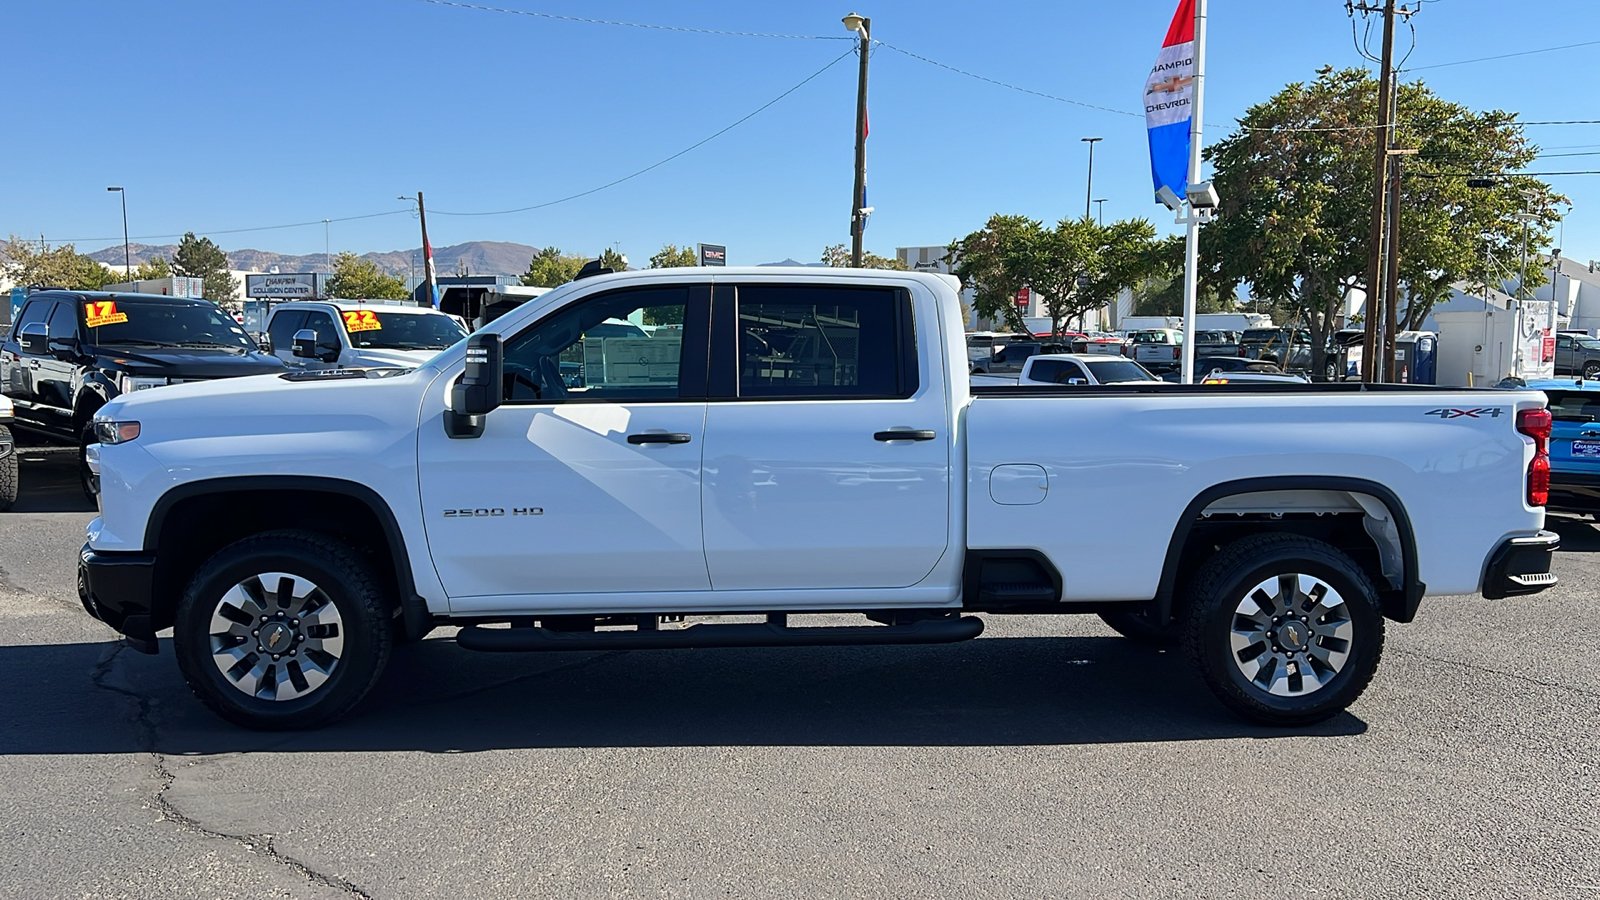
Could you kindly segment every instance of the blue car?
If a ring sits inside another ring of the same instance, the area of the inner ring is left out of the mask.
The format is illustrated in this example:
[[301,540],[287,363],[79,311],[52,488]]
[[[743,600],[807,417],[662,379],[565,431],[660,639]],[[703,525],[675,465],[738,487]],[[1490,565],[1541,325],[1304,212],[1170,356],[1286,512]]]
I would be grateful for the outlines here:
[[1554,378],[1528,381],[1526,388],[1546,392],[1553,421],[1549,452],[1551,460],[1551,486],[1547,509],[1571,512],[1600,514],[1600,382],[1573,378]]

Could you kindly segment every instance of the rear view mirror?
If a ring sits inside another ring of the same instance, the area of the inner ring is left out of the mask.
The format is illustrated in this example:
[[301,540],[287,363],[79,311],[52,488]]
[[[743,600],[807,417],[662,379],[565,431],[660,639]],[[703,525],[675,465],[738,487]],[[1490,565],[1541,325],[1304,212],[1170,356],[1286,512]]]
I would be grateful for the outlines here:
[[317,355],[316,346],[316,331],[309,329],[301,329],[294,333],[292,355],[297,358],[315,359]]
[[500,406],[503,393],[503,361],[500,337],[495,334],[475,334],[468,339],[466,350],[466,363],[464,373],[451,390],[449,409],[445,418],[447,432],[451,438],[474,438],[481,435],[484,427],[483,417]]
[[44,355],[47,351],[47,328],[43,322],[34,322],[23,326],[19,334],[19,342],[24,352],[34,355]]

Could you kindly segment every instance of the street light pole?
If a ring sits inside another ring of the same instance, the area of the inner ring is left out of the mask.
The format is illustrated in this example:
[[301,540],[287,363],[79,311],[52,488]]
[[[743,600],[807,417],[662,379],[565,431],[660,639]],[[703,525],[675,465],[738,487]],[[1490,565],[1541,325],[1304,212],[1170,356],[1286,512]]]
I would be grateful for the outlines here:
[[1080,141],[1088,143],[1088,167],[1086,191],[1085,219],[1089,219],[1091,214],[1093,167],[1094,144],[1104,139],[1100,137],[1083,137]]
[[106,188],[110,192],[117,192],[121,198],[122,214],[124,230],[125,268],[125,277],[131,281],[131,255],[128,232],[125,192],[122,186],[111,186]]
[[1098,205],[1096,209],[1097,213],[1097,218],[1098,224],[1103,226],[1103,205],[1107,198],[1101,198],[1093,200],[1093,202]]
[[870,19],[852,12],[841,19],[847,30],[859,34],[859,74],[856,118],[854,183],[851,204],[852,266],[858,268],[863,266],[863,249],[865,205],[865,168],[866,164],[865,145],[867,133],[867,105],[868,62],[870,55]]

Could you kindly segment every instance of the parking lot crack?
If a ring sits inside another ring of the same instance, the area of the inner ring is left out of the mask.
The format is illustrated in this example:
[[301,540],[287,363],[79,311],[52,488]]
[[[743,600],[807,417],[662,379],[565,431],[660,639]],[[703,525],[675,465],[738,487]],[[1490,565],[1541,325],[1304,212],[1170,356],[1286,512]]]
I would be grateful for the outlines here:
[[1501,676],[1537,686],[1562,690],[1588,697],[1600,699],[1600,693],[1563,683],[1542,680],[1523,675],[1470,662],[1439,657],[1415,650],[1399,649],[1389,649],[1387,653],[1416,657],[1438,663]]
[[236,834],[209,828],[177,807],[168,795],[176,777],[167,764],[167,757],[156,750],[156,727],[149,698],[138,692],[111,682],[110,678],[116,662],[130,646],[119,641],[94,667],[91,680],[96,687],[128,698],[136,704],[133,720],[140,749],[149,756],[160,785],[150,799],[161,817],[184,830],[207,838],[231,841],[252,854],[288,868],[315,884],[341,891],[363,900],[372,900],[372,895],[350,881],[321,872],[278,849],[271,834]]

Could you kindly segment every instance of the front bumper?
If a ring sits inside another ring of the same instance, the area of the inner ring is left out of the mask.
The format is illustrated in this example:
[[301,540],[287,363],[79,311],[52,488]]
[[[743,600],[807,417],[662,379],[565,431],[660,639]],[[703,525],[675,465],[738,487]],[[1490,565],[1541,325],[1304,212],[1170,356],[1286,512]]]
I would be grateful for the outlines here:
[[1537,535],[1505,539],[1488,559],[1483,585],[1483,596],[1489,599],[1502,599],[1506,597],[1538,593],[1556,584],[1558,579],[1550,570],[1553,554],[1560,544],[1560,535],[1542,530]]
[[80,552],[77,578],[80,601],[91,616],[107,624],[125,636],[129,644],[141,652],[156,654],[158,648],[151,615],[155,556],[141,553],[115,553],[95,552],[86,543]]

